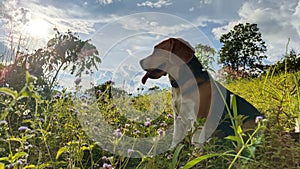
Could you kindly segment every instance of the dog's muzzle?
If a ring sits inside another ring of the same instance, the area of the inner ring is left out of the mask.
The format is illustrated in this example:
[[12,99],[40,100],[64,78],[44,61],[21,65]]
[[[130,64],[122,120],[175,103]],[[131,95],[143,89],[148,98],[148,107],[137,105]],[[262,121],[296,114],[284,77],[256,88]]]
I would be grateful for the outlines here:
[[157,79],[161,77],[161,76],[165,76],[167,73],[162,69],[164,69],[166,65],[165,63],[160,65],[156,68],[149,68],[149,69],[144,67],[143,64],[143,59],[140,63],[140,64],[142,67],[146,72],[147,73],[143,76],[142,81],[142,83],[145,84],[148,78],[155,79]]

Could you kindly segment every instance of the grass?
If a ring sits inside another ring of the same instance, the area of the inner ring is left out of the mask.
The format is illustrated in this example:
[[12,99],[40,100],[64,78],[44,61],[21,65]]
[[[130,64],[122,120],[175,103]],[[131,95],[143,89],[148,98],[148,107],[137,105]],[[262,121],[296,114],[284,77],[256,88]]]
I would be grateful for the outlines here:
[[[165,169],[184,168],[269,168],[300,168],[300,149],[299,142],[295,141],[290,133],[294,130],[296,119],[300,118],[299,111],[300,107],[299,72],[276,75],[271,72],[262,77],[254,79],[242,79],[229,82],[225,84],[230,90],[246,99],[259,109],[268,120],[267,124],[260,122],[256,132],[264,131],[264,136],[254,134],[243,140],[244,133],[239,124],[234,125],[236,130],[236,135],[223,140],[213,138],[199,149],[190,144],[190,135],[173,150],[169,150],[157,155],[153,155],[155,147],[149,147],[149,153],[134,152],[134,147],[122,154],[115,149],[114,153],[108,151],[99,143],[95,139],[97,132],[109,132],[98,120],[101,114],[104,121],[111,126],[110,133],[113,137],[107,137],[113,146],[122,146],[124,136],[129,136],[136,139],[147,137],[158,137],[166,132],[173,121],[171,103],[171,92],[167,90],[156,90],[144,95],[120,97],[112,101],[103,93],[104,98],[99,98],[97,104],[87,104],[87,108],[97,105],[97,111],[83,111],[87,113],[95,113],[89,118],[83,118],[79,115],[85,107],[78,106],[75,95],[66,91],[56,92],[50,100],[42,98],[33,86],[34,79],[27,73],[26,84],[20,92],[14,91],[8,88],[0,88],[0,109],[1,113],[0,128],[0,168],[47,168],[114,168],[121,169],[134,168],[138,169],[155,168]],[[100,125],[87,131],[86,126],[91,123]],[[92,103],[87,97],[84,103]],[[232,112],[233,119],[237,119],[236,114]],[[139,154],[139,158],[129,158]],[[149,105],[150,100],[157,101]],[[134,146],[139,146],[137,142]]]

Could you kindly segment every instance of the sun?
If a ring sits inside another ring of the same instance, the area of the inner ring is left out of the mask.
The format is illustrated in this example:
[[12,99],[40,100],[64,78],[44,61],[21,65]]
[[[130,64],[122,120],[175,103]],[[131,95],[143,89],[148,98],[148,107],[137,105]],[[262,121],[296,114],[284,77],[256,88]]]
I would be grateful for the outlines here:
[[25,28],[27,33],[29,33],[30,36],[38,38],[43,38],[49,36],[49,35],[51,28],[51,24],[46,21],[39,19],[35,19],[30,21],[26,24]]

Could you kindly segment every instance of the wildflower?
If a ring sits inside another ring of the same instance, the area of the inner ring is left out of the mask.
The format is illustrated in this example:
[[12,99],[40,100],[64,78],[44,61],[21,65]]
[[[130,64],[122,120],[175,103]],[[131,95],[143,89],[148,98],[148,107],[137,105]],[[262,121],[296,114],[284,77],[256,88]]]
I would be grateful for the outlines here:
[[126,123],[125,126],[126,127],[130,127],[130,124]]
[[103,155],[102,160],[107,161],[110,159],[106,156],[104,156]]
[[139,130],[135,130],[134,134],[138,135],[139,133],[140,135],[140,131]]
[[104,163],[103,166],[104,169],[112,169],[112,165],[110,164]]
[[26,115],[24,116],[28,115],[31,111],[28,109],[24,111],[23,114],[24,115]]
[[22,160],[18,160],[16,164],[18,165],[22,165],[23,164]]
[[136,151],[132,149],[128,149],[127,153],[128,151],[128,155],[130,153],[132,153]]
[[39,119],[38,117],[39,121],[44,122],[44,120],[41,116]]
[[102,92],[101,90],[97,90],[97,94],[99,95],[103,93]]
[[5,120],[1,120],[3,121],[0,121],[0,125],[7,125],[9,123]]
[[61,99],[62,95],[61,97],[61,94],[58,94],[54,95],[54,98],[57,99]]
[[4,167],[10,169],[14,167],[14,165],[13,164],[9,164]]
[[171,114],[167,114],[168,119],[169,118],[173,118],[173,115]]
[[19,110],[20,109],[24,109],[25,107],[25,105],[18,105]]
[[31,130],[26,126],[21,126],[17,129],[20,131],[24,131]]
[[262,120],[263,120],[263,117],[261,116],[256,116],[255,123],[257,123]]
[[151,124],[151,122],[149,121],[147,121],[143,124],[147,127],[149,127]]
[[122,133],[120,129],[116,129],[113,134],[116,135],[114,136],[118,138],[122,136]]
[[182,118],[179,114],[176,118],[177,119],[181,119]]
[[30,149],[31,148],[33,148],[33,146],[34,145],[30,144],[26,147]]
[[159,124],[161,125],[159,126],[164,127],[168,125],[164,122],[163,122]]
[[162,136],[164,132],[162,129],[158,129],[157,131],[160,136]]

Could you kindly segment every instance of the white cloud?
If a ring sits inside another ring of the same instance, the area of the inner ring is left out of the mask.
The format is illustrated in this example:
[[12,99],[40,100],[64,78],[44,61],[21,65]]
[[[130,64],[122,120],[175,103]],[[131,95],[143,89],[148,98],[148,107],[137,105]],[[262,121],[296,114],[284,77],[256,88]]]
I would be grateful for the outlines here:
[[156,8],[160,8],[164,6],[168,6],[173,4],[169,1],[171,0],[159,0],[155,2],[150,1],[146,1],[141,3],[138,3],[137,6],[142,7],[147,7]]
[[[77,32],[87,34],[91,34],[96,31],[95,26],[96,23],[101,24],[105,24],[114,20],[118,16],[114,15],[108,15],[104,17],[103,15],[94,15],[87,10],[81,6],[77,5],[69,5],[68,8],[58,8],[50,4],[46,5],[41,4],[36,2],[36,0],[29,0],[25,2],[21,1],[17,3],[16,1],[10,1],[6,3],[3,10],[5,10],[5,18],[1,18],[2,28],[6,34],[2,32],[0,36],[4,36],[0,38],[2,39],[6,36],[10,36],[6,33],[12,32],[16,43],[21,34],[24,40],[30,41],[31,46],[26,47],[30,49],[33,48],[35,49],[39,47],[45,46],[46,41],[53,36],[54,33],[53,28],[57,28],[60,32],[65,32],[70,29],[73,32]],[[35,36],[32,36],[32,32],[26,32],[28,29],[28,24],[36,21],[46,23],[47,27],[40,27],[40,29],[45,29],[45,34],[43,38]],[[110,3],[107,0],[106,3]]]
[[113,0],[97,0],[97,2],[104,5],[111,4],[113,3]]
[[205,5],[213,3],[212,2],[212,0],[200,0],[200,4],[205,4]]
[[252,23],[257,23],[263,38],[266,42],[268,49],[267,55],[269,56],[269,60],[273,61],[277,60],[285,54],[285,47],[287,43],[288,38],[292,38],[291,39],[289,46],[290,49],[299,49],[300,33],[300,26],[299,22],[300,18],[300,4],[299,0],[282,1],[258,0],[253,1],[248,1],[244,3],[238,12],[240,19],[231,21],[226,25],[213,29],[213,32],[218,39],[223,33],[227,33],[238,23],[243,23],[247,22]]

